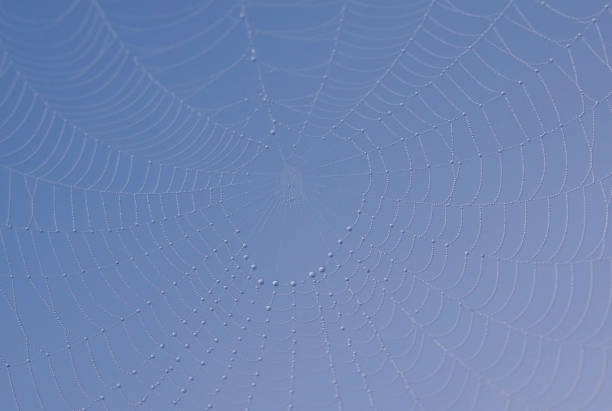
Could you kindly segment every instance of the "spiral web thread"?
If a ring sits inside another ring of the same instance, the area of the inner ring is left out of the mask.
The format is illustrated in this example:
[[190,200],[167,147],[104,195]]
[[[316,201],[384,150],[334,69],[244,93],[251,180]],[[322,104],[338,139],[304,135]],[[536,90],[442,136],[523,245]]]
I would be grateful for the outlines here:
[[[609,55],[612,42],[612,10],[604,3],[509,1],[476,2],[434,1],[192,1],[156,8],[149,2],[78,0],[41,7],[35,17],[5,2],[0,10],[0,209],[2,350],[1,409],[228,409],[374,409],[604,409],[612,402],[609,357],[612,333],[612,271],[609,235],[612,159],[612,69]],[[270,240],[261,234],[296,211],[313,217],[313,232],[325,250],[307,265],[283,268],[282,254],[310,242],[272,243],[272,257],[256,245]],[[261,166],[281,157],[281,172]],[[341,185],[349,193],[343,209]]]

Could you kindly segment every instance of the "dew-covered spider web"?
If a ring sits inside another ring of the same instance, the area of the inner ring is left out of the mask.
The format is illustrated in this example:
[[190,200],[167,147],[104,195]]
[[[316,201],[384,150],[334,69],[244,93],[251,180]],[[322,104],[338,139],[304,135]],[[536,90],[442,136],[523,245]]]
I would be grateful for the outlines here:
[[0,3],[0,405],[1,410],[528,410],[604,410],[612,408],[612,228],[609,223],[612,189],[612,10],[602,1],[460,0],[132,0],[5,0]]

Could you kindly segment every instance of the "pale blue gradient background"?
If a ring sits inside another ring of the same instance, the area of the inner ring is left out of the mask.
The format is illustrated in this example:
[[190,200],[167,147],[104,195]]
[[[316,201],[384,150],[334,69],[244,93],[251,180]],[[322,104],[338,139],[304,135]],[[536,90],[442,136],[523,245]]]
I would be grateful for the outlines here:
[[612,278],[609,214],[612,183],[612,65],[612,13],[603,1],[431,1],[305,0],[233,1],[5,0],[0,3],[0,324],[0,410],[39,410],[443,410],[611,410]]

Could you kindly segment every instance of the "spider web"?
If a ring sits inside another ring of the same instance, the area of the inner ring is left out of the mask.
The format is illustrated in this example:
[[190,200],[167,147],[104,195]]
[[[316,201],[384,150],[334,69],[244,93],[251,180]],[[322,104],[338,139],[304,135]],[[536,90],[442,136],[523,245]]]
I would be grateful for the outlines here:
[[609,354],[612,341],[612,274],[609,217],[612,183],[612,68],[608,51],[612,40],[612,10],[603,2],[496,1],[226,0],[154,1],[78,0],[46,2],[4,2],[0,10],[0,203],[2,362],[1,409],[35,410],[78,409],[364,410],[447,409],[605,409],[612,400]]

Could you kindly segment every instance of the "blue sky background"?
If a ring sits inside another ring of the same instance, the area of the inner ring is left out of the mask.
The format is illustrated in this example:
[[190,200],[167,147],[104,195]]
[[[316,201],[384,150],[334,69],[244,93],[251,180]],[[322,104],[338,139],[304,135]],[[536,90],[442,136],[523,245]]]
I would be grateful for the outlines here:
[[207,410],[443,410],[608,409],[611,399],[612,276],[609,218],[612,183],[612,65],[612,12],[604,2],[537,1],[193,0],[180,2],[95,0],[0,1],[0,342],[0,408],[24,410]]

